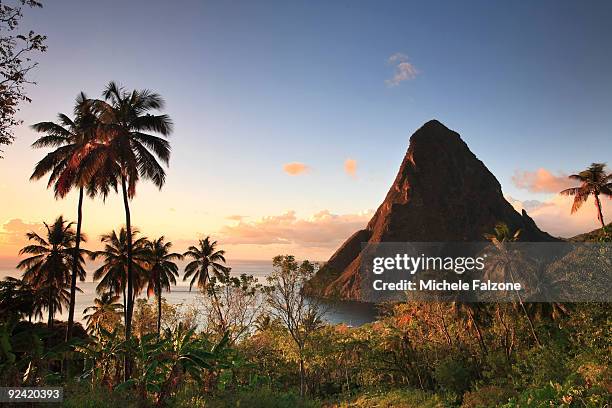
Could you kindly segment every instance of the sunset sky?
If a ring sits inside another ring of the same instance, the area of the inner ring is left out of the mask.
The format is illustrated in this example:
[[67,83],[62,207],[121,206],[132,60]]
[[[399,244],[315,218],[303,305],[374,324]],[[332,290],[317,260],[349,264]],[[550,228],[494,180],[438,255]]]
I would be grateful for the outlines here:
[[[297,257],[325,260],[346,237],[366,224],[391,184],[407,148],[410,134],[432,117],[460,133],[471,149],[498,178],[507,197],[518,208],[525,208],[543,230],[566,237],[598,227],[592,202],[571,217],[569,200],[554,193],[568,186],[566,176],[597,162],[612,160],[612,1],[464,2],[305,2],[99,1],[46,1],[43,10],[28,10],[23,26],[48,35],[48,52],[41,56],[33,78],[39,83],[28,92],[33,101],[19,112],[25,124],[16,130],[16,142],[5,149],[0,167],[0,267],[14,267],[25,233],[60,214],[76,219],[76,195],[57,202],[44,181],[29,182],[33,166],[47,151],[29,148],[37,135],[27,126],[38,121],[54,120],[58,112],[71,113],[75,96],[82,90],[96,98],[108,81],[115,80],[130,88],[149,88],[163,95],[176,128],[171,138],[173,151],[166,185],[160,192],[147,182],[140,183],[132,207],[133,223],[149,237],[167,236],[179,251],[206,234],[218,239],[231,259],[267,259],[278,253],[294,253]],[[123,211],[120,195],[110,195],[105,203],[87,200],[84,206],[84,228],[92,247],[98,247],[98,235],[123,225]],[[612,222],[612,203],[605,198],[605,217]]]

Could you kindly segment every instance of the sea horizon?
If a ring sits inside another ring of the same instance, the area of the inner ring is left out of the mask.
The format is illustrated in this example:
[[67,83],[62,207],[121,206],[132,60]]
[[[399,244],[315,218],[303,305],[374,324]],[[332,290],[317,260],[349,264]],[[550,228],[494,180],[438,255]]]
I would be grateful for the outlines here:
[[[375,320],[377,313],[375,306],[358,302],[346,301],[326,302],[328,310],[324,318],[328,323],[337,324],[346,324],[350,326],[359,326]],[[170,291],[162,293],[167,303],[181,308],[187,308],[191,306],[197,307],[198,299],[203,293],[195,286],[190,290],[188,281],[183,281],[183,274],[185,261],[181,261],[179,269],[179,277],[176,285],[172,286]],[[93,267],[94,262],[88,262],[87,267],[87,276],[85,281],[77,282],[77,286],[82,292],[77,291],[75,302],[75,320],[85,325],[83,314],[84,309],[92,305],[97,295],[96,290],[97,282],[93,280],[93,272],[97,266]],[[226,264],[232,268],[231,274],[236,275],[245,274],[253,276],[260,283],[265,284],[265,278],[273,271],[272,260],[234,260]],[[0,267],[0,280],[9,276],[17,278],[21,278],[22,272],[15,267],[11,268]],[[67,307],[55,315],[55,320],[67,320],[68,312]],[[143,291],[138,299],[147,299],[146,291]],[[148,297],[149,301],[153,301],[155,297]],[[41,321],[46,322],[46,315]]]

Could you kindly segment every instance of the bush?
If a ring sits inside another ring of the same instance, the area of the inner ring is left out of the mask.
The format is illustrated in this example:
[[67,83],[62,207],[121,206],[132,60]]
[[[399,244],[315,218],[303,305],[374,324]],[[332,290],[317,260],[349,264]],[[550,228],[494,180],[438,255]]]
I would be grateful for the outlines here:
[[135,408],[143,406],[143,402],[135,399],[130,394],[111,391],[102,387],[97,387],[93,389],[88,385],[82,384],[74,384],[64,387],[64,399],[62,407],[67,408],[97,408],[101,407],[108,408]]
[[447,357],[439,362],[436,366],[433,374],[435,379],[442,390],[460,395],[469,389],[472,382],[476,377],[476,371],[471,362],[459,356]]
[[553,342],[544,348],[533,348],[522,354],[512,368],[512,375],[513,381],[517,389],[525,389],[535,387],[540,387],[551,382],[563,382],[570,373],[570,371],[567,366],[567,353],[557,347]]
[[257,390],[249,390],[229,391],[213,396],[206,396],[195,393],[191,395],[181,395],[174,399],[170,406],[178,408],[228,408],[232,407],[241,408],[313,408],[321,406],[316,402],[306,398],[302,398],[298,395],[292,392],[277,392],[266,389],[259,389]]
[[493,407],[508,402],[509,398],[513,396],[514,393],[512,389],[504,387],[491,385],[478,388],[477,390],[466,392],[463,397],[463,402],[460,408],[484,408]]
[[436,408],[442,408],[446,406],[442,399],[437,395],[418,390],[410,389],[395,389],[386,391],[379,390],[364,392],[360,393],[351,399],[333,402],[325,405],[340,408]]
[[588,387],[570,382],[563,384],[555,383],[551,382],[540,388],[527,390],[522,393],[516,398],[511,399],[508,403],[502,406],[502,408],[523,408],[556,407],[571,408],[575,407],[598,408],[608,406],[612,402],[612,398],[609,392],[603,388],[597,387]]

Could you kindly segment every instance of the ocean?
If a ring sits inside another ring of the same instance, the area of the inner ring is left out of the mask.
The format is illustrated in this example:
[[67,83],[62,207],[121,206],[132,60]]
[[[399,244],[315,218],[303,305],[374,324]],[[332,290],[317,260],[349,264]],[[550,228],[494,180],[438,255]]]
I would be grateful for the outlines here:
[[[353,326],[359,326],[374,321],[377,315],[376,308],[372,305],[348,301],[334,301],[325,303],[327,312],[324,319],[329,323],[334,324],[342,323]],[[164,292],[163,296],[169,304],[189,306],[198,304],[197,299],[200,293],[195,286],[191,292],[189,288],[189,282],[182,281],[182,267],[181,274],[177,281],[177,285],[172,287],[170,292]],[[83,292],[76,292],[75,319],[83,322],[83,310],[92,305],[96,295],[97,282],[93,282],[92,278],[94,267],[90,267],[88,271],[88,275],[85,282],[78,282],[78,286]],[[240,260],[229,263],[232,269],[232,273],[237,275],[244,274],[252,275],[261,283],[265,283],[267,277],[272,271],[271,261],[248,261]],[[21,277],[21,272],[13,268],[1,268],[0,273],[0,280],[8,276]],[[67,319],[67,309],[60,314],[56,314],[56,319],[61,320]],[[145,298],[145,293],[140,297]]]

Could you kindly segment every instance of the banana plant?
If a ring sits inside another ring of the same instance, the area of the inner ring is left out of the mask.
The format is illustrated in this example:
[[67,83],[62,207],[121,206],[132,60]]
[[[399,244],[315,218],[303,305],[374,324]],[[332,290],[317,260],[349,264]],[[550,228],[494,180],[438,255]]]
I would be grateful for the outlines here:
[[75,346],[77,340],[66,343],[63,342],[50,347],[47,340],[53,334],[44,328],[33,327],[26,330],[17,330],[18,321],[13,320],[0,323],[0,378],[3,384],[18,386],[32,386],[50,382],[53,378],[58,377],[59,373],[54,372],[51,368],[53,364],[63,360],[64,356]]
[[117,386],[117,390],[134,389],[144,398],[150,397],[154,399],[158,405],[163,405],[165,400],[176,390],[178,385],[188,377],[199,384],[203,384],[206,375],[223,369],[227,369],[233,367],[233,351],[228,347],[229,335],[227,334],[216,344],[211,343],[208,339],[195,333],[195,328],[187,328],[180,324],[174,330],[166,329],[159,338],[156,334],[150,334],[126,343],[130,349],[130,354],[135,357],[137,374]]
[[94,387],[98,382],[110,387],[118,382],[121,377],[122,364],[125,353],[126,345],[122,335],[122,329],[116,328],[112,333],[100,327],[98,337],[93,338],[89,342],[75,346],[75,351],[81,354],[85,361],[84,370],[81,379],[89,379]]

